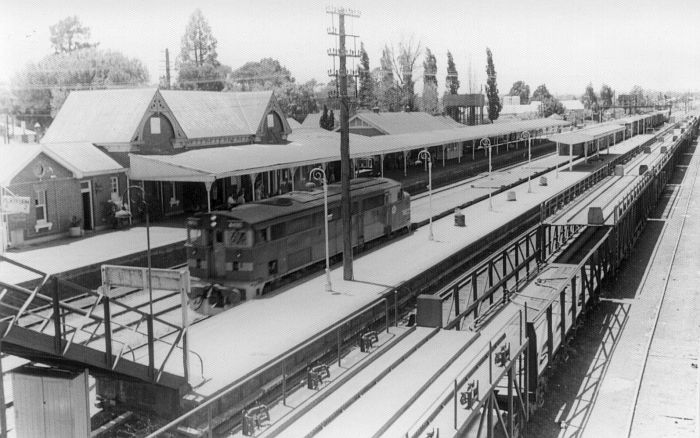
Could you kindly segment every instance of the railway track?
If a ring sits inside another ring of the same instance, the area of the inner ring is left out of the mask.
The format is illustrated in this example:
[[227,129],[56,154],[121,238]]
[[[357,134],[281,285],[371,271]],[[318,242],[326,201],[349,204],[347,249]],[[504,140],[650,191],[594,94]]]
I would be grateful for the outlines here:
[[[651,355],[652,346],[657,339],[656,336],[659,323],[666,324],[672,324],[674,319],[678,317],[677,313],[672,309],[668,309],[668,304],[666,299],[674,268],[677,268],[679,248],[683,239],[689,216],[690,207],[698,180],[698,170],[700,167],[700,161],[696,158],[694,167],[691,175],[687,175],[691,180],[690,190],[680,212],[674,214],[680,216],[680,229],[673,245],[672,256],[665,270],[665,279],[660,298],[660,302],[656,310],[653,321],[651,332],[644,347],[643,362],[640,373],[635,380],[637,383],[634,392],[634,401],[626,431],[626,436],[631,438],[635,426],[635,422],[639,420],[638,407],[642,391],[645,384],[653,385],[653,382],[649,383],[648,365]],[[696,422],[700,419],[696,417]]]

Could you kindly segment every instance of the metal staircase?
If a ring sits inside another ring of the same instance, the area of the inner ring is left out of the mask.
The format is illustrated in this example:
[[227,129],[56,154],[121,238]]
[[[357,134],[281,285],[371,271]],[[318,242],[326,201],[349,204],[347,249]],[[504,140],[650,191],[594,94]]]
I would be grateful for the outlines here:
[[181,304],[180,291],[153,291],[153,315],[148,312],[148,297],[138,288],[118,287],[114,288],[104,287],[95,291],[45,273],[0,255],[1,260],[40,275],[42,279],[33,290],[0,281],[0,333],[3,352],[41,362],[87,367],[96,372],[115,373],[177,390],[187,389],[192,383],[187,369],[188,356],[198,356],[193,351],[183,355],[183,340],[187,330],[167,316]]

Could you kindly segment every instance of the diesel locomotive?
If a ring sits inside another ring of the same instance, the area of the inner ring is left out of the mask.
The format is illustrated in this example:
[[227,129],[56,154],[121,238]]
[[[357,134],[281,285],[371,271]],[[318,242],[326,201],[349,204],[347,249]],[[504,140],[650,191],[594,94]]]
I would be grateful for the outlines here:
[[[280,279],[324,260],[325,256],[324,213],[324,196],[322,188],[315,188],[309,191],[294,191],[284,195],[237,206],[231,209],[202,213],[187,219],[187,260],[192,279],[190,302],[199,313],[214,314],[243,301],[265,294],[275,287]],[[351,219],[353,247],[362,248],[365,243],[410,228],[410,195],[402,190],[401,183],[385,178],[356,178],[351,181]],[[328,184],[328,235],[330,257],[342,253],[343,243],[340,203],[340,184]]]

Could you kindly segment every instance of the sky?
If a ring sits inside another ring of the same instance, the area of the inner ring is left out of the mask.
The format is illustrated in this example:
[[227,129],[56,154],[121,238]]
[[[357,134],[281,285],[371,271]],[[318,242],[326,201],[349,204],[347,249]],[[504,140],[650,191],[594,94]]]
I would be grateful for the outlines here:
[[461,83],[460,93],[467,92],[469,65],[477,87],[485,82],[486,46],[492,49],[500,93],[507,93],[514,81],[523,80],[533,89],[543,82],[553,94],[582,94],[589,81],[597,91],[604,82],[622,94],[638,84],[646,89],[684,91],[700,89],[700,3],[696,0],[592,0],[577,2],[549,0],[443,0],[431,2],[424,0],[352,0],[336,3],[307,0],[164,0],[72,0],[24,0],[18,3],[4,0],[0,17],[0,82],[6,82],[28,62],[35,61],[52,52],[49,41],[49,26],[70,15],[77,15],[103,49],[113,49],[140,60],[148,67],[153,84],[164,72],[164,50],[169,48],[172,66],[190,15],[196,7],[201,9],[218,41],[219,61],[235,69],[246,62],[268,57],[277,58],[300,83],[314,78],[321,83],[328,81],[327,71],[334,65],[326,50],[336,43],[326,32],[332,17],[325,12],[328,5],[341,6],[361,11],[360,18],[348,19],[348,31],[359,35],[369,54],[371,68],[378,67],[382,48],[387,44],[397,47],[399,43],[412,37],[437,56],[439,90],[444,90],[447,50],[453,53]]

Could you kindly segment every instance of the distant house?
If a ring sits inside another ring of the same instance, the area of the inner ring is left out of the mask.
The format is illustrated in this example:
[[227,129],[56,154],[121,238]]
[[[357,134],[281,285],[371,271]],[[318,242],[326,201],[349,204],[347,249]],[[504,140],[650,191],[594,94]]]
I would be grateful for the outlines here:
[[[521,120],[528,120],[541,117],[540,111],[541,107],[541,102],[537,101],[533,101],[528,104],[520,105],[522,104],[504,104],[499,114],[499,117],[496,122],[516,119]],[[508,101],[512,103],[513,99]]]
[[69,146],[56,144],[48,145],[32,144],[10,145],[0,145],[0,186],[6,197],[10,192],[13,196],[30,198],[30,209],[28,214],[9,214],[7,223],[8,233],[4,240],[16,247],[26,243],[50,240],[66,234],[74,217],[80,221],[81,227],[88,230],[105,228],[110,225],[103,205],[113,199],[118,200],[122,189],[126,186],[126,169],[98,148],[88,143],[76,143]]
[[585,113],[585,109],[582,102],[574,99],[575,100],[562,100],[561,103],[564,107],[567,120],[574,122],[583,121]]

